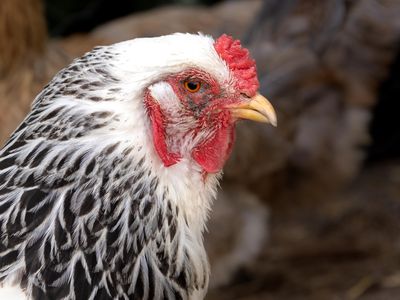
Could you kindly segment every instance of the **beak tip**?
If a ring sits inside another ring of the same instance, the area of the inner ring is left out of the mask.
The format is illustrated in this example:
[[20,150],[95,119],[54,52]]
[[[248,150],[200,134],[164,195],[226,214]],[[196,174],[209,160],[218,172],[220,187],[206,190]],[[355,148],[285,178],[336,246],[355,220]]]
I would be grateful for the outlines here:
[[276,112],[273,106],[268,100],[268,99],[261,95],[262,94],[257,94],[256,96],[251,99],[253,99],[251,102],[253,107],[264,115],[268,123],[272,125],[273,127],[277,127],[277,117]]
[[278,124],[277,117],[275,110],[274,111],[272,107],[272,113],[270,112],[268,117],[269,121],[272,126],[277,127],[277,122]]
[[276,113],[271,103],[263,96],[257,93],[256,95],[251,98],[249,102],[242,103],[240,106],[231,107],[231,111],[236,119],[246,119],[270,124],[275,127],[277,127],[277,118]]

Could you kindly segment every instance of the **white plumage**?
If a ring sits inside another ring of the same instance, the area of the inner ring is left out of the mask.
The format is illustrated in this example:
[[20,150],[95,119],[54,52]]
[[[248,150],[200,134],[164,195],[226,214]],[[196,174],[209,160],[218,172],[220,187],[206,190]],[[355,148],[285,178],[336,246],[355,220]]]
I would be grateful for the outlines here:
[[[203,299],[208,285],[209,269],[202,236],[211,202],[215,195],[221,170],[209,172],[207,168],[219,167],[229,154],[234,121],[230,110],[235,108],[235,114],[249,118],[276,121],[270,103],[260,104],[260,97],[238,88],[240,77],[233,71],[232,62],[225,61],[217,50],[213,39],[204,35],[175,34],[169,36],[131,40],[114,45],[96,48],[61,71],[37,97],[30,113],[0,153],[0,222],[2,233],[0,248],[0,280],[5,288],[1,292],[10,292],[9,286],[21,287],[28,299]],[[197,93],[187,89],[186,81],[202,86]],[[228,48],[235,43],[225,36]],[[247,52],[241,51],[247,60]]]

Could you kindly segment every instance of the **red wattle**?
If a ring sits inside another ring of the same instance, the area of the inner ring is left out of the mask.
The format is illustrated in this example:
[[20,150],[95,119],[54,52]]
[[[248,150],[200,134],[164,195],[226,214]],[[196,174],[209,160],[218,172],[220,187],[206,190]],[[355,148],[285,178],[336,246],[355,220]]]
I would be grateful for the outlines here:
[[209,139],[204,143],[198,146],[193,150],[192,155],[193,159],[208,173],[216,173],[220,171],[223,167],[231,152],[235,137],[234,132],[234,125],[228,125],[230,126],[225,126],[219,129],[211,139]]

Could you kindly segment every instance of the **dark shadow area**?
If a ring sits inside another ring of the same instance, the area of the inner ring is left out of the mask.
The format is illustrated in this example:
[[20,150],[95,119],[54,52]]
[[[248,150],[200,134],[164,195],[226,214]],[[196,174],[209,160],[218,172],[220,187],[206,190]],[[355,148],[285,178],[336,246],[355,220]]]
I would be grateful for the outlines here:
[[87,32],[99,25],[110,20],[125,16],[135,12],[147,10],[164,5],[175,4],[199,4],[208,5],[220,2],[220,0],[153,0],[149,1],[143,0],[111,0],[72,0],[68,1],[62,0],[45,0],[46,14],[50,36],[64,36],[78,32]]
[[400,76],[400,51],[399,51],[392,65],[387,79],[382,84],[379,91],[378,101],[372,113],[373,117],[370,127],[370,131],[372,140],[372,144],[368,149],[368,162],[376,162],[381,160],[398,159],[400,156]]

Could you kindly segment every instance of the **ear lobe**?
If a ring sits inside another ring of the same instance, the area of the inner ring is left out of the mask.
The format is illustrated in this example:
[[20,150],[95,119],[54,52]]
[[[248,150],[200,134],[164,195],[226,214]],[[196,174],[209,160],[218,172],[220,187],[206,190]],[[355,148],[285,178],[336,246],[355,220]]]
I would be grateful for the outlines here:
[[147,91],[150,95],[153,102],[160,105],[161,109],[165,110],[174,111],[178,111],[181,102],[178,96],[177,92],[174,87],[174,85],[167,81],[161,81],[156,83],[155,83],[149,87]]

